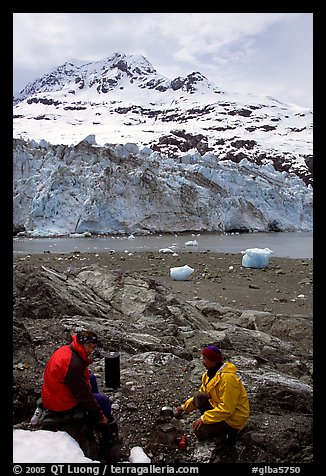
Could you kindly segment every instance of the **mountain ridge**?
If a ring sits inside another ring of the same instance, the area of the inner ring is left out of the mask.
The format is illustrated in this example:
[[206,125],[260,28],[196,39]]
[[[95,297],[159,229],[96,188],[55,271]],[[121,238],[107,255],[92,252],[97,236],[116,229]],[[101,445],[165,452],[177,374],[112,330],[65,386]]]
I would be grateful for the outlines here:
[[43,139],[53,144],[77,144],[90,134],[94,134],[99,144],[121,144],[132,142],[177,159],[188,153],[213,153],[221,160],[230,160],[237,163],[244,158],[259,165],[270,163],[279,171],[295,172],[307,184],[313,184],[312,125],[313,115],[312,110],[289,104],[285,104],[272,97],[232,93],[215,86],[199,72],[193,72],[184,77],[170,79],[160,75],[147,59],[140,55],[114,54],[102,60],[93,62],[80,62],[76,60],[64,63],[26,86],[14,100],[14,137],[39,141]]
[[[59,86],[54,90],[59,90],[64,88],[69,77],[74,77],[79,89],[83,89],[86,85],[91,89],[95,83],[99,94],[108,92],[116,87],[115,79],[117,83],[126,76],[132,81],[139,81],[139,87],[153,89],[163,92],[170,88],[173,90],[178,90],[186,84],[187,90],[192,88],[188,85],[195,79],[202,81],[206,81],[209,88],[212,87],[205,76],[198,72],[193,72],[189,74],[184,78],[178,77],[171,80],[158,74],[156,69],[152,65],[143,55],[127,55],[119,53],[115,53],[111,56],[98,61],[90,62],[83,62],[79,60],[70,60],[55,68],[50,72],[30,83],[14,98],[14,104],[29,97],[32,93],[49,92],[53,91],[53,86]],[[148,78],[149,74],[157,78],[155,82],[153,77]],[[63,77],[64,81],[60,82]]]

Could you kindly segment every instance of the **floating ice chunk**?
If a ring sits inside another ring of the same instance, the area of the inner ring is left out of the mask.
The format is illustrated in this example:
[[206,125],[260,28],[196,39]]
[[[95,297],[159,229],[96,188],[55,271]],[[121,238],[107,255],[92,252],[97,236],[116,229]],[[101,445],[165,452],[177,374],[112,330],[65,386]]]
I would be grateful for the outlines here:
[[145,453],[143,449],[139,446],[134,446],[136,447],[131,448],[130,452],[129,461],[132,463],[149,463],[152,461],[151,460]]
[[198,244],[197,240],[191,240],[193,241],[189,241],[185,242],[185,246],[198,246]]
[[159,253],[171,253],[171,254],[175,252],[169,248],[161,248],[163,249],[159,249]]
[[173,280],[186,280],[194,271],[195,270],[187,265],[183,265],[185,266],[170,268],[170,275]]
[[268,267],[270,255],[274,252],[268,248],[261,249],[259,248],[252,248],[241,252],[243,255],[242,262],[242,266],[248,268],[264,268]]
[[69,235],[68,236],[72,238],[76,238],[91,237],[91,233],[89,232],[84,232],[82,233],[69,233]]

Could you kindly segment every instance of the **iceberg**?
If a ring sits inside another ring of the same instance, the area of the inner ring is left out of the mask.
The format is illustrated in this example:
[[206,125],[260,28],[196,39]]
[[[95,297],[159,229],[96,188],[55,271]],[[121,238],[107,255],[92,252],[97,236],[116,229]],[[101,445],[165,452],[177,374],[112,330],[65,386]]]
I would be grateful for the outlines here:
[[194,271],[195,270],[187,265],[184,266],[178,267],[174,267],[170,268],[170,275],[173,280],[186,280]]
[[251,248],[241,252],[243,255],[242,262],[242,266],[248,268],[268,268],[270,255],[274,252],[268,248],[261,249],[259,248]]

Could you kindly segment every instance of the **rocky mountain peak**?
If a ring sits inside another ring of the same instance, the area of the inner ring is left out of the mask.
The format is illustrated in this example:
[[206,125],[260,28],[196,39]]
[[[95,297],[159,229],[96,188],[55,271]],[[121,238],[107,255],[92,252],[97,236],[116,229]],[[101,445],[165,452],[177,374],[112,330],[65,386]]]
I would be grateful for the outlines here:
[[[213,84],[201,73],[197,71],[171,79],[159,74],[149,61],[142,55],[127,55],[123,53],[116,53],[96,62],[68,61],[26,86],[14,100],[14,138],[26,140],[45,141],[51,144],[75,145],[90,135],[95,135],[97,145],[134,143],[140,147],[147,147],[179,163],[185,154],[214,155],[216,162],[227,161],[238,163],[244,159],[259,166],[271,164],[279,172],[295,173],[308,185],[313,185],[313,111],[291,104],[285,104],[270,96],[234,93]],[[183,131],[182,136],[174,131]]]
[[122,88],[124,83],[128,82],[141,88],[156,89],[157,91],[164,92],[170,89],[174,91],[181,90],[187,92],[193,93],[199,88],[212,89],[212,85],[209,82],[206,77],[199,72],[193,72],[184,77],[178,77],[171,80],[159,74],[149,61],[143,55],[128,55],[121,53],[116,53],[99,61],[91,62],[82,62],[78,60],[70,60],[55,68],[50,72],[30,83],[14,98],[14,105],[35,94],[42,93],[49,93],[67,89],[73,92],[76,85],[79,90],[95,88],[98,94],[105,93],[118,87]]

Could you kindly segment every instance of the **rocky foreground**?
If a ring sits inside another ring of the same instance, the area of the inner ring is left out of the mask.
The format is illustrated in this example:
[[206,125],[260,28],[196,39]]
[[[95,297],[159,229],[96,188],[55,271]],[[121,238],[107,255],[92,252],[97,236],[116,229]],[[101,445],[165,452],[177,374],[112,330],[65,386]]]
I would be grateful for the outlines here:
[[[14,425],[29,421],[41,388],[43,371],[48,358],[56,348],[70,341],[70,335],[79,327],[89,327],[101,336],[102,346],[95,350],[93,368],[102,391],[108,393],[114,405],[123,441],[122,451],[127,456],[133,446],[141,446],[154,463],[209,463],[313,463],[312,425],[313,409],[313,367],[312,260],[294,260],[272,257],[267,269],[250,269],[241,267],[241,256],[215,253],[180,253],[178,257],[156,253],[139,253],[59,254],[45,253],[41,255],[15,255],[13,264],[14,284],[13,329]],[[191,425],[197,414],[184,415],[180,420],[163,418],[160,412],[163,405],[178,406],[199,387],[203,368],[200,357],[200,347],[212,343],[221,346],[227,359],[236,365],[247,389],[251,405],[251,419],[233,448],[226,448],[220,439],[198,443],[191,430]],[[120,351],[121,386],[113,390],[105,387],[104,360],[109,351]],[[187,281],[173,281],[169,274],[170,266],[192,266],[196,270]],[[178,451],[175,438],[183,434],[189,435],[187,451]]]

